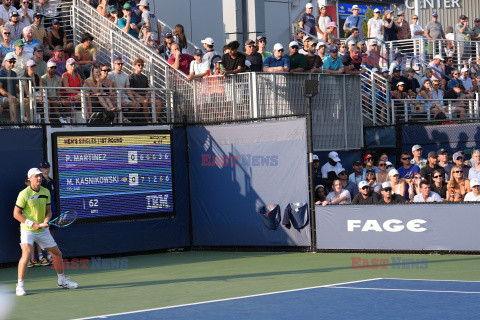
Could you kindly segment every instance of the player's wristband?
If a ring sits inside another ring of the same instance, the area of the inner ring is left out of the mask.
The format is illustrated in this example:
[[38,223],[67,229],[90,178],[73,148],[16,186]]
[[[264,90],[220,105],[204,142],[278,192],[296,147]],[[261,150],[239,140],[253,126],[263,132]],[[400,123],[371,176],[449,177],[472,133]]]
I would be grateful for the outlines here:
[[33,227],[34,222],[31,220],[27,218],[25,222],[26,225],[30,227]]

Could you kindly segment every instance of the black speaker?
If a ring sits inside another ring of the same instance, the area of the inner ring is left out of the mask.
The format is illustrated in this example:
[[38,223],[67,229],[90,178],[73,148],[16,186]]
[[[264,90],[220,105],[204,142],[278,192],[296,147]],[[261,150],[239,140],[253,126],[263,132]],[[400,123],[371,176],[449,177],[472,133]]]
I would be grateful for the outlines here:
[[312,97],[318,94],[319,92],[319,84],[318,80],[304,80],[303,87],[303,95],[308,97]]

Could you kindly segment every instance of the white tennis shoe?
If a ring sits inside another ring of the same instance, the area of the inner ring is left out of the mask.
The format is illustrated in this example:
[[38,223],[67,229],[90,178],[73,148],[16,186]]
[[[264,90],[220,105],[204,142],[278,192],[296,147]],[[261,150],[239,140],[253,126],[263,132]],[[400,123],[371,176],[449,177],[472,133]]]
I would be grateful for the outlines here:
[[78,284],[75,282],[69,280],[69,278],[65,278],[63,281],[59,282],[58,283],[58,287],[69,289],[74,289],[78,288]]
[[21,286],[17,284],[16,289],[16,295],[19,296],[25,296],[26,294],[26,290],[25,292],[24,286]]

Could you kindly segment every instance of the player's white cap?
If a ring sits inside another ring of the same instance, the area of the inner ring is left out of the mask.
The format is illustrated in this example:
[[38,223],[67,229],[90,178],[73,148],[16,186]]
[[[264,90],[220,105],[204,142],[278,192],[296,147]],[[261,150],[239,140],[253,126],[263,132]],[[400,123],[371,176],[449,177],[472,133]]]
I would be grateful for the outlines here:
[[40,169],[36,168],[31,168],[28,172],[27,174],[28,178],[29,178],[34,175],[41,174],[42,174],[42,171]]

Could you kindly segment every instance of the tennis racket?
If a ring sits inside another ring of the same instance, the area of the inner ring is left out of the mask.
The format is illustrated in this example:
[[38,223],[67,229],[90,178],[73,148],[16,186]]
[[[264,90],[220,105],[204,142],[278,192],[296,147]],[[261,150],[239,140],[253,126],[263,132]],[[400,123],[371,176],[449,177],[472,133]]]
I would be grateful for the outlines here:
[[59,227],[66,227],[70,225],[76,220],[77,216],[77,212],[75,211],[66,211],[59,216],[53,220],[49,222],[49,225],[51,225]]

